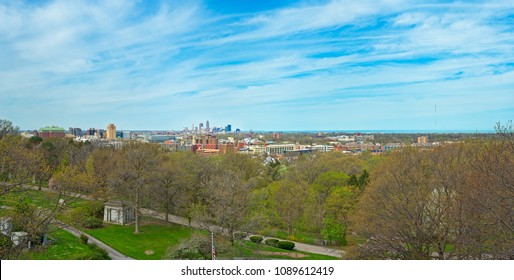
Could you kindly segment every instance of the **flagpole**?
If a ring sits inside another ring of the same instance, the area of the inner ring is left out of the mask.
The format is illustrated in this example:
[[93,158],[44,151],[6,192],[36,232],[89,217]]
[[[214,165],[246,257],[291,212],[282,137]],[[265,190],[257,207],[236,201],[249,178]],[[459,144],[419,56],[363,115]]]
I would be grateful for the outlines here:
[[212,260],[216,260],[215,252],[214,241],[214,234],[215,233],[211,232],[211,246],[212,244],[211,248],[212,246],[211,254],[211,258]]

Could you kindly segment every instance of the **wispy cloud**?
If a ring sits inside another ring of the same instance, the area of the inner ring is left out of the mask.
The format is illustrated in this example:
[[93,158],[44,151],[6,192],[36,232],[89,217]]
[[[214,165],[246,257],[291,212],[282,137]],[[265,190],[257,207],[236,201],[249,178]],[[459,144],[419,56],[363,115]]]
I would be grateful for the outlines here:
[[0,5],[0,118],[7,118],[27,129],[54,123],[66,126],[102,126],[113,121],[121,128],[177,129],[208,118],[219,125],[230,123],[245,129],[433,129],[433,107],[439,105],[439,129],[488,129],[497,121],[514,114],[514,5],[509,1],[440,2],[436,1],[302,1],[260,12],[225,14],[200,1],[146,3],[137,1],[57,1],[40,4],[16,2]]

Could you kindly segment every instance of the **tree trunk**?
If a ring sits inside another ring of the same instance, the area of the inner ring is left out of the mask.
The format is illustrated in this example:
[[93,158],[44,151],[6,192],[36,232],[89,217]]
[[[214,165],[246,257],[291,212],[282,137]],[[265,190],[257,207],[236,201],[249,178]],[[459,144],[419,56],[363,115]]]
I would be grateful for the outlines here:
[[139,190],[136,190],[135,208],[135,229],[134,233],[137,234],[139,234],[140,233],[139,228],[139,204],[140,194]]
[[233,229],[229,229],[229,235],[230,241],[232,246],[234,246],[234,231]]
[[169,212],[170,208],[170,204],[168,203],[166,203],[166,207],[164,207],[166,210],[165,214],[166,214],[165,220],[167,221],[165,222],[169,222],[170,220],[168,216],[168,214],[170,211]]

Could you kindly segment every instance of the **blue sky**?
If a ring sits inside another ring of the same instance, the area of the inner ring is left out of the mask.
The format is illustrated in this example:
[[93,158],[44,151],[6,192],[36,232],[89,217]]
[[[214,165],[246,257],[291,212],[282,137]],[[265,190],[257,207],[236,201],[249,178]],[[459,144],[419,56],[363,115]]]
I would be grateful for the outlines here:
[[46,125],[105,128],[108,123],[115,123],[119,129],[178,129],[209,120],[211,125],[222,126],[228,124],[246,130],[489,130],[496,122],[514,119],[514,1],[409,1],[395,0],[373,1],[267,1],[234,0],[226,1],[0,1],[0,119],[9,119],[23,129],[36,129]]

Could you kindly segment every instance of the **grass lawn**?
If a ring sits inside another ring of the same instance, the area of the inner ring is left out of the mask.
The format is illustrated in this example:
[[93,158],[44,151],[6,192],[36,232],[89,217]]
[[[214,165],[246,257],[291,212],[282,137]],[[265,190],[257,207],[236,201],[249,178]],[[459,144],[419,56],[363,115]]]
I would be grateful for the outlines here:
[[13,207],[18,204],[22,200],[24,200],[30,204],[38,207],[49,208],[55,205],[57,201],[57,195],[53,193],[46,192],[34,190],[16,190],[18,191],[13,191],[1,196],[0,199],[0,204],[4,206],[9,206]]
[[150,260],[158,260],[163,259],[169,247],[176,244],[183,239],[189,238],[193,230],[189,228],[172,224],[166,224],[163,222],[155,221],[140,226],[140,234],[134,234],[134,225],[125,226],[117,225],[106,225],[101,228],[84,230],[89,234],[102,241],[122,253],[135,259]]
[[47,247],[40,247],[23,254],[19,259],[36,260],[83,260],[102,259],[106,259],[94,246],[83,244],[80,239],[74,236],[66,231],[61,229],[57,229],[48,236],[55,241]]
[[[35,190],[24,189],[22,190],[16,190],[0,196],[0,205],[13,207],[17,205],[20,201],[24,200],[31,205],[48,209],[49,208],[53,208],[58,202],[58,194],[50,192],[41,191]],[[80,206],[87,202],[87,200],[79,198],[71,197],[63,197],[68,202],[67,206],[72,208]]]

